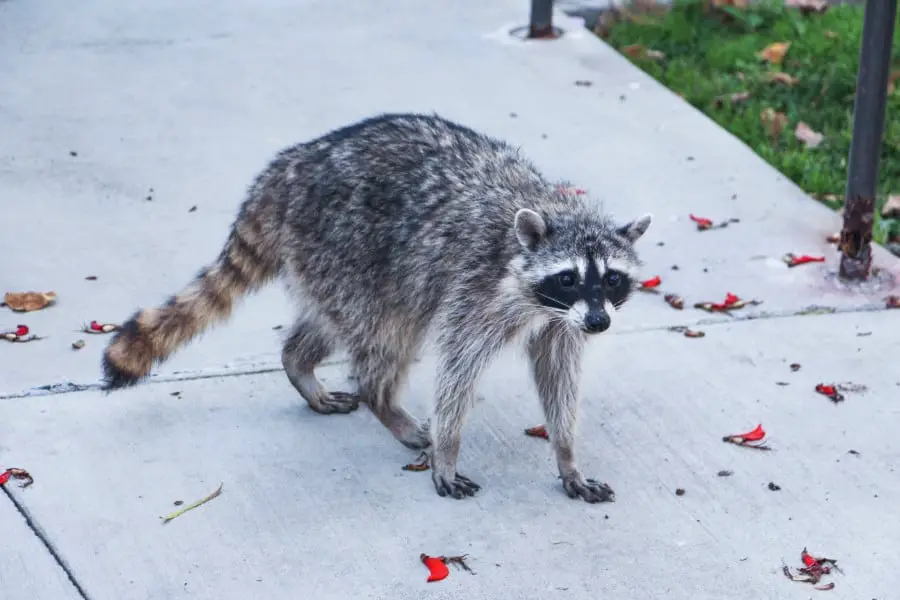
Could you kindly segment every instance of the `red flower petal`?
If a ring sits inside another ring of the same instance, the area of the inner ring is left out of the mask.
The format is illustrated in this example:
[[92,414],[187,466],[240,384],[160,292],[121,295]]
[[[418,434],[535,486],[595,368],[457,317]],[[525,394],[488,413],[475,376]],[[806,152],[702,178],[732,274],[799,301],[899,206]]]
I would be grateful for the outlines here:
[[427,582],[435,582],[445,579],[449,574],[449,569],[444,561],[438,557],[431,557],[423,553],[420,558],[429,570],[430,573]]
[[690,213],[690,219],[696,223],[697,223],[699,228],[710,228],[713,224],[712,220],[702,217],[698,217]]
[[806,548],[804,548],[801,554],[801,558],[804,564],[809,568],[818,565],[818,560],[812,556],[808,553]]
[[661,276],[656,276],[646,280],[640,283],[642,288],[653,288],[658,287],[661,283]]
[[825,256],[796,255],[790,254],[787,255],[789,260],[787,261],[789,266],[795,266],[808,263],[817,262],[825,262]]
[[757,441],[761,440],[765,437],[766,433],[763,428],[761,424],[758,424],[756,428],[749,432],[741,434],[734,436],[742,439],[745,441]]

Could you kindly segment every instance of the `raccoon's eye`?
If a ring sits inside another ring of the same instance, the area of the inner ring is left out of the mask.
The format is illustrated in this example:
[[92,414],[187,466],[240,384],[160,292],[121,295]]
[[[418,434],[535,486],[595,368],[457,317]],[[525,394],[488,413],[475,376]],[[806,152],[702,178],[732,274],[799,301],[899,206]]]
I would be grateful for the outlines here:
[[569,288],[574,286],[576,282],[577,278],[574,272],[570,271],[566,271],[561,273],[557,275],[560,285],[563,287]]
[[616,288],[620,286],[624,280],[623,276],[619,273],[615,271],[608,271],[605,276],[605,281],[607,285],[611,288]]

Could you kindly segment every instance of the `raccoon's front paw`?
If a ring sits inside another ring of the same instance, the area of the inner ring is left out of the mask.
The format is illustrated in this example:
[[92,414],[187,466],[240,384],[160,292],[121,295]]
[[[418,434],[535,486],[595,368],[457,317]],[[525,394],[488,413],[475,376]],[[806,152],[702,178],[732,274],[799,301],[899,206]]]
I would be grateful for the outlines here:
[[572,499],[580,497],[589,503],[608,502],[615,502],[615,493],[606,483],[600,483],[593,479],[585,479],[578,473],[570,475],[563,477],[563,487],[568,496]]
[[317,399],[316,403],[310,402],[309,405],[314,411],[323,414],[348,414],[358,409],[360,403],[358,394],[335,391],[328,394]]
[[432,478],[438,495],[442,497],[451,496],[456,499],[461,499],[472,496],[482,488],[479,485],[468,478],[458,473],[448,476],[444,476],[433,469]]

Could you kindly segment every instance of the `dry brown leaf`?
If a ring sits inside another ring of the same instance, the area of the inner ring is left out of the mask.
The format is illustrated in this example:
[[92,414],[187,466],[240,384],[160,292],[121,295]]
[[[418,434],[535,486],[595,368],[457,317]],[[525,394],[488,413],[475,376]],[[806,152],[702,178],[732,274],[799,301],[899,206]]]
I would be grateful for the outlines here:
[[815,131],[802,121],[797,123],[794,134],[797,139],[805,144],[806,148],[815,148],[821,144],[824,139],[824,135]]
[[799,82],[799,79],[787,73],[783,72],[769,72],[767,75],[768,81],[771,83],[780,83],[788,86],[792,86]]
[[9,292],[4,295],[4,304],[14,311],[19,312],[28,312],[43,309],[56,301],[57,297],[56,293],[51,291],[45,293],[33,292]]
[[716,8],[725,7],[734,7],[740,9],[746,9],[749,5],[749,0],[712,0],[711,5]]
[[827,0],[785,0],[784,7],[793,8],[799,8],[803,14],[818,13],[823,13],[829,8],[829,4]]
[[785,56],[791,45],[791,42],[776,42],[769,45],[757,54],[760,59],[767,61],[772,64],[781,64]]
[[775,142],[782,132],[787,124],[787,118],[785,114],[768,107],[761,114],[761,122],[771,138],[773,143]]
[[888,94],[893,94],[895,90],[895,83],[900,77],[900,70],[895,70],[890,73],[889,77],[889,81],[887,90]]
[[713,103],[716,108],[719,108],[727,103],[734,105],[747,101],[750,97],[750,93],[747,91],[743,91],[730,94],[725,94],[714,98]]
[[900,218],[900,195],[889,195],[887,200],[880,214],[885,218]]
[[620,51],[630,57],[638,59],[643,58],[648,58],[654,60],[661,60],[665,59],[665,55],[662,52],[648,49],[642,45],[638,44],[634,44],[623,47]]

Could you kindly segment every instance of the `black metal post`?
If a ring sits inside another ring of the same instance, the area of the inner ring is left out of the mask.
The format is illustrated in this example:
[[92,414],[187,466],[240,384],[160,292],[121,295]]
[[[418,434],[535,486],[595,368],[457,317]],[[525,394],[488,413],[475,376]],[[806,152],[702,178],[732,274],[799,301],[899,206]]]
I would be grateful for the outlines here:
[[553,0],[531,0],[531,10],[529,30],[528,38],[550,38],[555,37],[552,21],[553,4]]
[[872,261],[871,246],[880,157],[882,144],[897,5],[897,0],[868,0],[866,4],[855,99],[852,136],[840,244],[841,256],[839,276],[847,280],[864,280],[868,278]]

